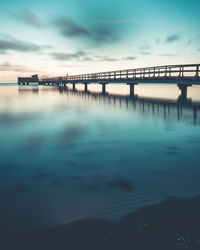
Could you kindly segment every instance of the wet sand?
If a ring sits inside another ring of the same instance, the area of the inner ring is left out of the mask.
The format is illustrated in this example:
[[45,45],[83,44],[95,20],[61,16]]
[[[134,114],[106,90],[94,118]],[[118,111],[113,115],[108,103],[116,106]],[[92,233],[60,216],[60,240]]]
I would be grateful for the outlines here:
[[110,249],[130,249],[145,250],[150,249],[154,250],[159,249],[165,250],[182,249],[196,250],[200,248],[200,231],[199,227],[200,219],[200,195],[190,199],[179,199],[171,197],[161,203],[145,207],[135,212],[126,215],[117,223],[111,221],[94,218],[89,218],[72,222],[64,225],[51,228],[44,228],[30,233],[18,233],[13,235],[9,234],[5,235],[5,228],[1,228],[2,243],[1,249],[7,250],[16,249],[49,249],[62,250],[67,249],[71,250],[80,249]]

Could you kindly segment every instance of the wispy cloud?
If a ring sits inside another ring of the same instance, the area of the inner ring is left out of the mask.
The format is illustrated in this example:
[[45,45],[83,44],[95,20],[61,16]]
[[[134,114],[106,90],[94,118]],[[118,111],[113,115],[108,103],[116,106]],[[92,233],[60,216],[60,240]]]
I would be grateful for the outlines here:
[[178,54],[168,53],[162,53],[164,54],[159,54],[159,56],[166,57],[176,57],[177,55]]
[[188,41],[186,45],[190,45],[192,43],[192,39],[188,40]]
[[38,51],[40,50],[40,46],[37,45],[33,43],[29,42],[24,42],[17,39],[11,38],[13,39],[5,40],[0,40],[0,51],[9,51],[11,50],[24,52],[33,51]]
[[[27,68],[27,67],[20,65],[13,65],[8,62],[4,62],[3,64],[0,64],[0,72],[2,71],[21,72],[36,72],[35,70]],[[38,70],[37,71],[38,73]]]
[[55,60],[62,61],[81,61],[111,61],[117,61],[118,59],[112,57],[106,56],[88,54],[88,53],[81,50],[79,50],[73,53],[64,53],[56,52],[48,54]]
[[52,58],[56,60],[63,61],[78,59],[80,60],[84,55],[85,57],[86,53],[80,50],[74,53],[60,53],[58,52],[50,53],[50,56],[52,56]]
[[71,19],[67,17],[60,17],[55,19],[53,23],[54,23],[59,30],[62,35],[66,38],[71,38],[69,37],[76,38],[84,38],[89,40],[96,44],[109,43],[118,40],[117,34],[111,28],[111,27],[105,25],[105,24],[100,26],[98,25],[96,26],[94,25],[90,27],[84,27],[84,26],[77,23]]
[[7,51],[11,51],[28,52],[34,52],[39,51],[46,48],[52,48],[52,46],[48,45],[42,45],[40,46],[31,42],[26,41],[22,41],[18,39],[14,38],[8,35],[6,39],[0,39],[0,53],[6,53]]
[[118,59],[116,58],[111,57],[107,56],[100,56],[96,55],[98,56],[94,56],[93,60],[96,61],[105,61],[109,62],[118,61]]
[[151,46],[147,44],[145,45],[143,45],[139,47],[139,51],[141,52],[138,52],[142,55],[151,55],[150,49],[151,51]]
[[111,30],[104,29],[102,28],[103,29],[98,29],[94,30],[94,32],[92,37],[95,42],[100,43],[111,43],[118,40],[118,36]]
[[144,51],[140,53],[142,54],[140,55],[151,55],[151,52]]
[[147,51],[148,49],[148,52],[151,48],[151,46],[149,45],[142,45],[144,46],[140,46],[140,51]]
[[63,36],[67,37],[71,36],[74,37],[78,37],[83,36],[90,37],[91,35],[90,31],[89,31],[80,25],[76,23],[70,19],[66,17],[60,17],[56,19],[55,19],[54,23],[60,30]]
[[40,20],[39,16],[37,16],[34,12],[27,8],[23,8],[21,12],[19,13],[10,12],[10,16],[11,15],[16,19],[24,23],[37,28],[40,27],[44,26],[43,25],[42,21]]
[[98,20],[94,21],[98,23],[109,24],[125,24],[140,23],[147,23],[149,22],[142,19],[100,19]]
[[140,55],[151,55],[150,49],[151,51],[151,46],[149,45],[143,45],[139,47]]
[[134,56],[126,56],[128,57],[124,57],[123,60],[136,60],[138,58]]
[[158,38],[156,38],[155,43],[158,44],[162,41],[161,40],[158,36]]
[[168,43],[172,43],[177,41],[180,40],[181,36],[177,34],[173,34],[175,35],[170,35],[166,38],[165,42]]

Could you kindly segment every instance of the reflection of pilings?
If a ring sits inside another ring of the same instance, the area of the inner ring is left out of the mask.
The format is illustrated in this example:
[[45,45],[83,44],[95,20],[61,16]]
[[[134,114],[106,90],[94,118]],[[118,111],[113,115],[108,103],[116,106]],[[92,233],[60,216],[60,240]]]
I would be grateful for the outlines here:
[[66,89],[64,87],[60,86],[58,86],[59,91],[61,94],[65,94],[64,93]]
[[33,86],[30,88],[26,88],[19,86],[18,89],[19,94],[26,94],[28,93],[31,94],[29,93],[38,94],[39,91],[38,86]]
[[64,85],[64,90],[67,91],[68,89],[68,87],[65,83]]
[[179,104],[177,106],[177,115],[179,121],[182,116],[182,106],[183,105]]
[[164,118],[166,118],[166,104],[163,105],[164,113]]
[[194,124],[196,124],[197,116],[197,107],[194,106],[193,108],[193,112]]
[[[170,116],[175,116],[179,119],[181,119],[189,117],[187,114],[188,111],[191,110],[191,118],[193,118],[195,122],[197,119],[197,111],[200,110],[200,103],[197,103],[193,104],[188,100],[184,102],[180,102],[178,99],[177,102],[163,99],[158,99],[142,97],[134,97],[118,95],[111,94],[107,94],[91,92],[75,91],[77,92],[69,91],[68,94],[70,95],[79,96],[82,98],[89,100],[94,99],[95,101],[102,102],[109,105],[113,105],[117,107],[123,107],[127,109],[133,108],[132,109],[140,111],[140,112],[149,114],[150,110],[152,112],[154,116],[158,115],[163,118],[163,114],[165,119]],[[183,111],[186,112],[183,117]]]

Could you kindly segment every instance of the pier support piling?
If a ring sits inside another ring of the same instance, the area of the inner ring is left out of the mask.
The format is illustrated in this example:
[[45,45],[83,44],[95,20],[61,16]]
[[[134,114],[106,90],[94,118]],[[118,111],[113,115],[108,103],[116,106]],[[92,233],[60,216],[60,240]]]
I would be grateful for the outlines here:
[[196,78],[199,78],[199,74],[200,68],[199,70],[199,65],[197,65],[196,68]]
[[84,91],[87,92],[88,90],[88,83],[84,83]]
[[137,85],[137,83],[127,83],[128,86],[129,84],[130,89],[129,90],[129,94],[131,97],[135,96],[135,85]]
[[179,96],[179,100],[183,101],[187,100],[187,88],[193,85],[187,84],[178,84],[179,91],[180,89],[181,91],[181,95]]
[[76,85],[77,84],[73,83],[73,89],[72,87],[73,91],[76,91]]
[[109,83],[100,83],[102,86],[102,93],[105,94],[106,92],[106,85]]

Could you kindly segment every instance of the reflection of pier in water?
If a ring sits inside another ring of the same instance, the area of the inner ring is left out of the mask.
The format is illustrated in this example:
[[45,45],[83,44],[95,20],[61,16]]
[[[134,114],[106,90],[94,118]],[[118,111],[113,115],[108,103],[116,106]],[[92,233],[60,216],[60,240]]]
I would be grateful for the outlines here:
[[143,113],[150,113],[150,112],[154,115],[162,115],[166,119],[174,115],[176,116],[178,120],[182,119],[181,120],[193,117],[194,123],[195,125],[197,121],[197,113],[200,112],[200,102],[192,102],[191,99],[182,100],[180,97],[176,100],[163,99],[147,97],[143,97],[135,95],[136,96],[128,95],[123,95],[108,93],[96,92],[76,90],[70,89],[67,87],[59,87],[59,92],[64,94],[66,92],[71,95],[83,98],[90,99],[101,102],[111,105],[120,107],[124,106],[128,109],[133,109]]
[[18,89],[18,93],[20,94],[24,94],[32,92],[34,94],[38,94],[39,91],[38,86],[31,86],[31,88],[28,88],[19,86]]

